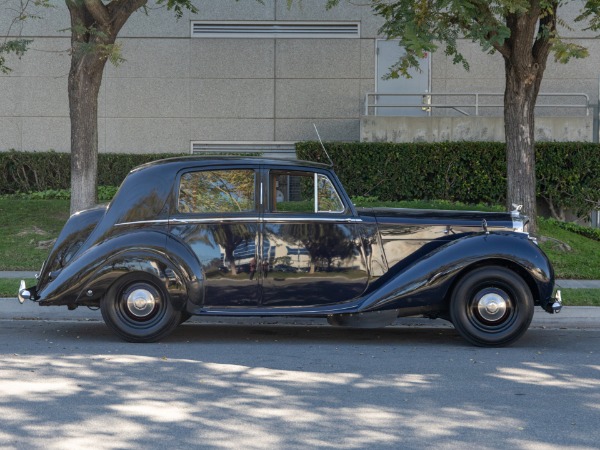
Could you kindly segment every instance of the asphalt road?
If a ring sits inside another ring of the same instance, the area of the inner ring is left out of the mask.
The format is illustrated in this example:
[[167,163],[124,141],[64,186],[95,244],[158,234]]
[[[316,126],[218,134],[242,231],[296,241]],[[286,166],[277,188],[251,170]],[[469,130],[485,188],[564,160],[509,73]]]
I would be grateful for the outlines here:
[[69,321],[59,318],[44,320],[8,315],[0,303],[0,448],[23,448],[237,448],[438,448],[517,449],[600,448],[600,329],[569,329],[534,327],[511,348],[485,349],[469,346],[447,325],[432,327],[413,322],[380,330],[348,330],[312,324],[263,325],[264,321],[232,321],[222,324],[192,322],[181,326],[170,338],[159,344],[131,344],[120,341],[99,320],[99,314],[76,311]]

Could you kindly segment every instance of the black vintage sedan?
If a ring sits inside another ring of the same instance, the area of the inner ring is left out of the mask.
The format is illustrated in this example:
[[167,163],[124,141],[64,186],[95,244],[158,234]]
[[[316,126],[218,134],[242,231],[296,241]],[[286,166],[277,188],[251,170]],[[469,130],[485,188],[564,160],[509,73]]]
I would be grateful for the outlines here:
[[518,212],[492,213],[354,207],[330,166],[301,161],[246,158],[214,158],[183,157],[149,163],[130,171],[111,204],[76,213],[69,219],[39,273],[37,286],[20,288],[19,301],[29,299],[45,305],[100,307],[105,323],[125,341],[148,342],[163,339],[190,316],[287,316],[324,317],[334,326],[379,327],[391,324],[397,317],[418,315],[449,320],[466,340],[480,346],[503,346],[516,340],[528,329],[536,304],[551,314],[561,310],[560,294],[553,298],[554,274],[548,258],[524,230],[526,218]]

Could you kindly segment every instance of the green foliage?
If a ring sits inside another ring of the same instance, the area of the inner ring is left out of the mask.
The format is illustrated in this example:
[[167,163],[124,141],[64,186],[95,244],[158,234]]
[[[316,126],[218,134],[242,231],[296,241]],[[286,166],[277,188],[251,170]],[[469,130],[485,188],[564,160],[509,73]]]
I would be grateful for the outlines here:
[[[386,0],[371,0],[364,3],[370,6],[374,13],[385,20],[380,32],[389,39],[398,39],[400,46],[406,50],[405,55],[390,69],[389,78],[408,77],[409,68],[418,68],[418,61],[427,52],[436,51],[440,45],[447,56],[451,57],[454,64],[460,64],[468,70],[469,64],[457,46],[457,39],[465,38],[479,44],[483,51],[492,53],[499,50],[506,57],[510,52],[511,45],[507,45],[507,41],[513,36],[517,35],[516,29],[525,23],[516,18],[531,14],[540,26],[532,28],[533,35],[521,35],[530,45],[550,43],[557,62],[566,63],[572,58],[585,58],[588,54],[587,48],[563,40],[558,31],[557,23],[563,28],[569,30],[564,21],[557,14],[560,5],[567,3],[571,7],[580,9],[575,21],[581,23],[582,29],[595,31],[600,30],[600,0],[589,0],[578,6],[571,2],[564,2],[560,0],[541,0],[535,3],[528,0]],[[327,0],[326,8],[331,8],[339,4],[341,0]],[[288,0],[288,8],[294,0]],[[295,0],[301,4],[302,0]]]
[[166,5],[169,11],[173,11],[177,19],[180,19],[183,15],[185,9],[189,10],[193,14],[198,14],[198,9],[194,5],[191,0],[157,0],[157,5]]
[[[70,154],[54,152],[22,152],[10,151],[8,152],[0,152],[0,194],[11,194],[37,192],[47,192],[41,195],[55,195],[51,198],[66,198],[59,193],[62,190],[68,190],[70,186]],[[177,156],[179,154],[123,154],[101,153],[98,160],[98,182],[100,186],[119,186],[131,169],[142,164],[159,159]],[[111,188],[105,188],[105,191],[99,191],[99,199],[107,201]]]
[[[460,142],[395,144],[391,143],[348,143],[332,142],[325,144],[335,164],[335,168],[349,195],[382,202],[404,200],[438,200],[488,205],[504,204],[506,189],[505,144],[493,142]],[[557,218],[563,217],[565,210],[570,209],[583,217],[591,210],[600,208],[600,145],[588,143],[553,143],[536,144],[538,196],[546,201]],[[36,198],[67,198],[70,185],[70,157],[68,153],[46,152],[10,152],[0,152],[0,195],[35,192]],[[172,154],[125,154],[101,153],[98,162],[99,201],[110,200],[116,189],[131,169],[139,165],[155,160],[180,155]],[[298,158],[326,162],[326,158],[318,142],[301,142],[296,145]]]
[[578,142],[566,143],[553,142],[536,144],[536,166],[538,190],[538,195],[546,200],[555,217],[565,219],[564,210],[571,209],[580,216],[584,216],[592,209],[600,209],[600,147],[596,144]]
[[[0,195],[4,195],[36,193],[39,198],[69,198],[68,190],[70,186],[70,154],[51,151],[47,152],[19,152],[12,150],[7,152],[0,152]],[[189,156],[189,154],[159,153],[153,154],[134,154],[100,153],[98,157],[98,199],[102,201],[110,200],[123,180],[132,168],[155,160],[181,156]],[[232,153],[214,152],[203,154],[205,156],[261,156],[261,153]]]
[[[71,196],[69,189],[46,189],[48,190],[24,193],[8,194],[0,194],[0,198],[5,199],[15,198],[25,200],[52,200],[56,199],[61,200],[69,200]],[[98,200],[101,202],[110,201],[115,195],[118,189],[116,186],[98,186]]]
[[569,222],[565,222],[554,219],[545,219],[541,218],[540,221],[567,231],[578,234],[585,237],[596,241],[600,241],[600,229],[583,226],[575,223]]
[[[506,168],[505,145],[497,142],[459,142],[395,144],[391,143],[347,143],[331,142],[325,144],[334,163],[336,171],[351,196],[376,197],[382,201],[413,200],[411,199],[457,201],[469,204],[504,204],[506,193]],[[576,142],[568,143],[536,143],[536,153],[538,196],[546,200],[558,218],[565,209],[570,209],[583,216],[593,209],[600,209],[600,148],[597,144]],[[296,147],[299,159],[328,162],[318,142],[301,142]]]
[[34,153],[11,151],[7,152],[0,152],[0,194],[12,194],[22,192],[44,191],[51,189],[68,189],[70,180],[70,155],[66,153],[47,152],[41,153]]
[[27,50],[29,46],[33,41],[26,39],[14,39],[12,40],[8,40],[0,44],[0,72],[6,74],[10,73],[12,69],[6,66],[6,59],[5,55],[12,53],[21,58]]
[[[504,202],[506,181],[505,176],[506,170],[503,144],[497,143],[444,142],[436,144],[414,143],[403,144],[385,143],[342,143],[332,142],[325,145],[335,164],[336,171],[350,196],[377,197],[382,201],[392,201],[410,199],[438,199],[463,202],[496,204]],[[298,158],[325,162],[325,155],[317,142],[301,142],[296,145]]]
[[70,199],[70,191],[66,189],[50,189],[42,191],[25,193],[19,193],[14,195],[14,197],[26,200],[42,200],[59,199],[66,200]]
[[114,197],[118,191],[118,187],[116,186],[98,186],[97,192],[98,200],[102,202],[103,201],[111,201]]

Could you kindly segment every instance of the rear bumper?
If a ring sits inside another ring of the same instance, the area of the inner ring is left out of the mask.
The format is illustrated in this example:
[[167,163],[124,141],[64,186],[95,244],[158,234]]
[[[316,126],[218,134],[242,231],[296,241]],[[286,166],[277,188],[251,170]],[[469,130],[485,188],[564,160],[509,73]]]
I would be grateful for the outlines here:
[[35,300],[37,293],[37,286],[27,287],[25,281],[21,280],[19,289],[18,294],[18,301],[22,304],[27,300]]

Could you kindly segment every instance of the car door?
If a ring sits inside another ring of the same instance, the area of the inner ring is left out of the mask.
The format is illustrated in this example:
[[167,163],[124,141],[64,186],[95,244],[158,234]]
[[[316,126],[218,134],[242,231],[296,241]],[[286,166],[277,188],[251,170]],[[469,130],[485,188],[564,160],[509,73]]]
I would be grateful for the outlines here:
[[327,305],[345,302],[357,297],[364,291],[368,280],[368,275],[361,249],[360,220],[352,215],[350,205],[345,204],[327,172],[309,168],[290,169],[273,167],[265,169],[263,173],[267,189],[261,236],[262,250],[261,261],[262,307],[275,307]]
[[169,219],[169,227],[171,235],[183,242],[194,252],[203,268],[204,308],[236,307],[256,307],[259,302],[259,278],[256,274],[259,217],[258,180],[258,166],[233,168],[225,166],[185,170],[180,174],[176,210]]

